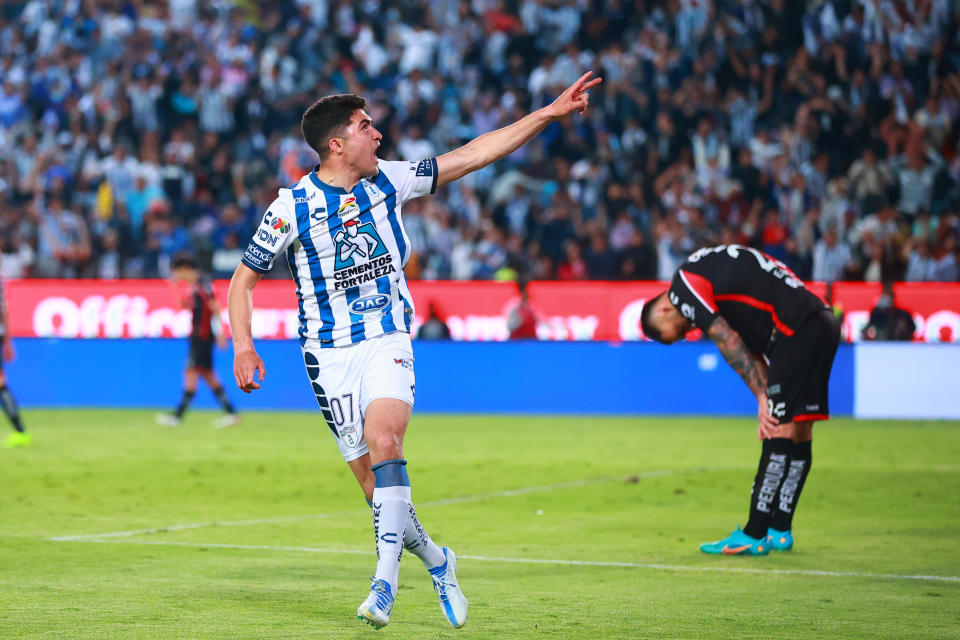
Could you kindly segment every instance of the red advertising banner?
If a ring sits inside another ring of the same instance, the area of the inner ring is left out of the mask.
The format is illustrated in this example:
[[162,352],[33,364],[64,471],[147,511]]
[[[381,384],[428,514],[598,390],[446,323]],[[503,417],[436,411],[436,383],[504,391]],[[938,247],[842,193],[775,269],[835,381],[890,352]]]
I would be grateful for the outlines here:
[[[14,280],[6,283],[12,335],[19,337],[110,338],[181,337],[190,333],[190,312],[179,308],[179,297],[172,284],[161,280]],[[529,285],[530,299],[538,317],[538,336],[545,340],[591,340],[618,341],[642,339],[639,321],[643,302],[667,287],[662,282],[534,282]],[[447,324],[455,340],[507,340],[507,313],[519,300],[516,284],[495,282],[417,281],[409,282],[416,306],[415,331],[425,319],[432,304]],[[960,283],[910,283],[895,286],[897,305],[912,312],[917,326],[915,341],[960,342]],[[297,337],[298,309],[294,284],[288,280],[262,280],[255,290],[253,328],[256,339],[289,339]],[[834,287],[835,303],[844,310],[844,339],[857,342],[880,293],[880,285],[864,283],[837,283]],[[223,323],[227,325],[226,303],[227,281],[218,281],[212,286],[223,309]],[[822,296],[823,284],[812,283],[809,288]]]

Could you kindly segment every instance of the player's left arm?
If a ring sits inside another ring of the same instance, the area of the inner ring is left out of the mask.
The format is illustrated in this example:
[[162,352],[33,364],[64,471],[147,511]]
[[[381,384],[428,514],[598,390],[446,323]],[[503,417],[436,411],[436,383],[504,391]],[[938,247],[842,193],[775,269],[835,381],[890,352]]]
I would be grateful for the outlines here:
[[761,437],[770,430],[778,427],[778,420],[770,414],[768,404],[766,371],[759,366],[755,356],[747,347],[742,338],[729,324],[722,316],[717,315],[706,332],[709,337],[713,340],[730,366],[737,372],[757,398],[758,404],[758,417]]
[[442,186],[484,167],[510,154],[522,146],[546,128],[550,123],[574,112],[583,113],[588,106],[589,89],[602,82],[602,77],[591,78],[593,71],[586,73],[570,86],[552,103],[503,128],[487,133],[452,151],[436,158],[438,175],[437,186]]

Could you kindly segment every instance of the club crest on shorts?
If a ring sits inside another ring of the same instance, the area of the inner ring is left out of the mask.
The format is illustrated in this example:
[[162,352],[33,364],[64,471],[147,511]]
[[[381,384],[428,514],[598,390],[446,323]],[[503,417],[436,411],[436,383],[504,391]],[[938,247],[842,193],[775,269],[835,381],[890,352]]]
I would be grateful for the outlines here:
[[340,439],[349,447],[353,448],[358,446],[360,442],[360,435],[358,429],[353,425],[346,425],[338,430]]

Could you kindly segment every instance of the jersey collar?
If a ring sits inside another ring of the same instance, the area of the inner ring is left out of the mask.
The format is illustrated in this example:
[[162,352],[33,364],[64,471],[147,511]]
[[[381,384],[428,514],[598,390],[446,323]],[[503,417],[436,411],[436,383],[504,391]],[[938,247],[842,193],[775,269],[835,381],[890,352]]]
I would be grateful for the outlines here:
[[[330,185],[320,180],[316,173],[321,165],[317,164],[310,173],[310,178],[316,187],[325,191],[338,194],[349,194],[353,192],[353,190],[347,190],[341,187]],[[364,180],[371,182],[373,177],[365,177],[353,187],[355,189],[362,184]]]

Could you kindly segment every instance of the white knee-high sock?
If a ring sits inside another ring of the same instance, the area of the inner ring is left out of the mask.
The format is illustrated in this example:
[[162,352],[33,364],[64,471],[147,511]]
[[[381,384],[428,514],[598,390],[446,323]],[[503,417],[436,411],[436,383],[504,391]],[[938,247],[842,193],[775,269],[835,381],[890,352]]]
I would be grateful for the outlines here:
[[411,496],[409,482],[405,468],[406,461],[398,459],[384,461],[372,467],[376,478],[372,502],[373,521],[378,557],[375,577],[389,582],[393,595],[397,594],[398,575]]
[[426,568],[430,569],[442,565],[447,560],[441,548],[433,542],[418,520],[414,506],[409,504],[403,543],[404,548],[420,558]]

